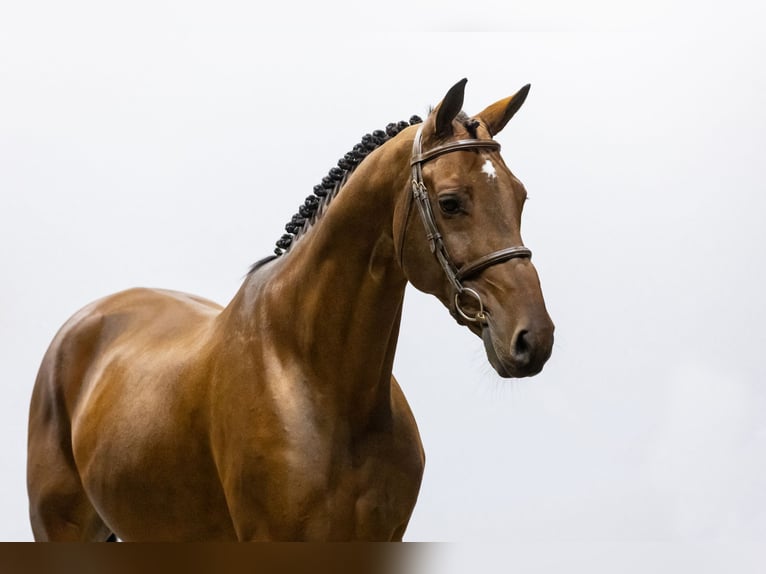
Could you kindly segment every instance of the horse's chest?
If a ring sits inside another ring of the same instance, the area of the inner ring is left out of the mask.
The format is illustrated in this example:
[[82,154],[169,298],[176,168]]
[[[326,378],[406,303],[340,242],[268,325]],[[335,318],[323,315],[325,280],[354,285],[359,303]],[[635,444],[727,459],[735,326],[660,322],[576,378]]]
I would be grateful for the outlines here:
[[[422,449],[415,422],[408,408],[399,405],[398,394],[393,408],[385,414],[378,413],[372,429],[353,431],[348,419],[319,410],[299,393],[291,393],[272,403],[259,396],[249,403],[263,407],[241,418],[221,417],[223,433],[214,437],[214,448],[232,521],[240,539],[305,540],[388,540],[400,537],[416,503],[424,465]],[[242,428],[249,429],[243,437]]]
[[[295,517],[303,517],[293,522],[300,529],[296,537],[308,539],[346,539],[389,540],[398,536],[403,531],[415,505],[422,475],[422,458],[416,445],[406,449],[399,448],[394,443],[382,445],[382,441],[375,441],[375,446],[365,445],[338,455],[336,444],[331,447],[337,451],[319,465],[302,465],[293,472],[289,497],[295,505]],[[307,468],[312,476],[306,476]]]

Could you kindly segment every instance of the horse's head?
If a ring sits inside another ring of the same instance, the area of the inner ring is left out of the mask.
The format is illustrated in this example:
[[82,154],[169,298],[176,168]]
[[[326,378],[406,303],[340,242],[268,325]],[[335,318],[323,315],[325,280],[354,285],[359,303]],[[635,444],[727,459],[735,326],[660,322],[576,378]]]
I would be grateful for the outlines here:
[[395,236],[396,246],[405,275],[416,288],[435,295],[449,308],[455,319],[483,338],[489,361],[502,377],[522,377],[537,374],[551,354],[554,326],[546,310],[537,273],[530,259],[531,253],[521,244],[520,221],[527,190],[501,159],[498,144],[492,139],[521,107],[530,88],[526,86],[513,96],[499,101],[472,118],[461,112],[466,79],[452,88],[420,127],[413,146],[411,187],[397,207]]

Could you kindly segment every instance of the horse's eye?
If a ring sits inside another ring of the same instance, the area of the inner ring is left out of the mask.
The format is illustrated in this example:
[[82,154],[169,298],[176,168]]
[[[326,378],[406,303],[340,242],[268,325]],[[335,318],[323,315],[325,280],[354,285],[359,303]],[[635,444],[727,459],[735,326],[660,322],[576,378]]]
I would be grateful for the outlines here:
[[460,201],[458,197],[451,195],[438,198],[439,205],[442,212],[448,215],[454,215],[460,212],[462,207]]

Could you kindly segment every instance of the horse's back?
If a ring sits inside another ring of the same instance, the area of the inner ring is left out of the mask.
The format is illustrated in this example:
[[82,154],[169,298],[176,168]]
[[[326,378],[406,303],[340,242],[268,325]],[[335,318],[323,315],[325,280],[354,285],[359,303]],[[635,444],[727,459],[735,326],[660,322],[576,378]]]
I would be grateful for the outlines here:
[[131,289],[95,301],[74,314],[57,333],[44,357],[36,380],[31,402],[28,432],[28,485],[33,529],[37,539],[102,539],[109,533],[90,502],[83,479],[89,465],[102,463],[120,452],[107,453],[99,449],[101,434],[116,433],[129,442],[132,431],[152,425],[134,425],[132,421],[154,419],[159,410],[172,408],[173,384],[181,384],[188,357],[198,357],[221,306],[201,298],[176,292],[150,289]]
[[176,340],[188,339],[190,334],[204,329],[220,311],[220,306],[204,299],[178,292],[153,289],[136,288],[111,295],[87,305],[72,316],[61,328],[54,338],[43,359],[33,393],[33,408],[37,399],[57,397],[61,401],[60,408],[71,418],[79,400],[87,393],[87,384],[97,379],[104,359],[114,359],[116,354],[145,353],[150,349],[160,350],[164,345],[177,345]]

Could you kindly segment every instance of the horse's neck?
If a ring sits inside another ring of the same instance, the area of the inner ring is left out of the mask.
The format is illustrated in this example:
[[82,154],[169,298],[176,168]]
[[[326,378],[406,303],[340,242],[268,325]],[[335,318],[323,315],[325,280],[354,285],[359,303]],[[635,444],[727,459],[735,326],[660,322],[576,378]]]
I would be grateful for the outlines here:
[[409,144],[395,139],[375,151],[357,168],[323,216],[286,254],[249,277],[227,311],[236,330],[249,330],[256,353],[275,353],[285,360],[299,364],[305,378],[326,398],[331,395],[360,414],[375,408],[375,403],[387,403],[406,280],[394,255],[393,216],[396,200],[407,184]]

